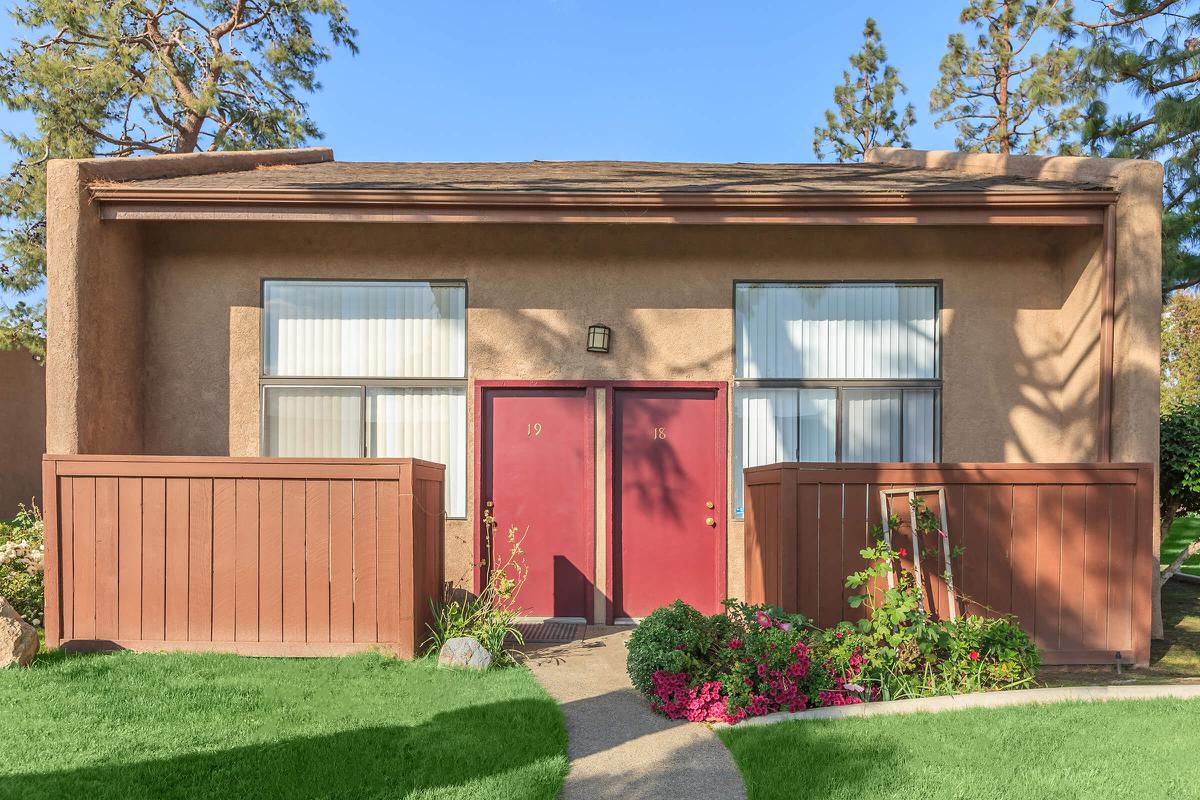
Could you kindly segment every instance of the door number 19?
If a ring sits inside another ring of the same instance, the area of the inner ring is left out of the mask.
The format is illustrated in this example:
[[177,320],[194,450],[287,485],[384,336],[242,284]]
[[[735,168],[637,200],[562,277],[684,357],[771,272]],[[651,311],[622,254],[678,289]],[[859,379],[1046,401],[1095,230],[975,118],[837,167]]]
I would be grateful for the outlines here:
[[527,426],[527,437],[538,437],[542,432],[542,423],[532,423]]

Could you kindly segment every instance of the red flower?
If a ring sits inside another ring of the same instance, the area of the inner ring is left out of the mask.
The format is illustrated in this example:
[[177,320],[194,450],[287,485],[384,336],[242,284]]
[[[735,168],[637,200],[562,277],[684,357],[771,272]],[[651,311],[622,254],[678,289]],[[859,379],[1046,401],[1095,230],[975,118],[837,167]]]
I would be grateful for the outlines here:
[[973,661],[976,661],[980,658],[978,650],[971,650],[968,655],[969,659]]
[[727,645],[729,649],[734,650],[738,649],[742,645],[742,641],[739,639],[731,639]]
[[897,550],[897,552],[898,556],[903,557],[907,556],[907,552],[906,548],[902,547]]

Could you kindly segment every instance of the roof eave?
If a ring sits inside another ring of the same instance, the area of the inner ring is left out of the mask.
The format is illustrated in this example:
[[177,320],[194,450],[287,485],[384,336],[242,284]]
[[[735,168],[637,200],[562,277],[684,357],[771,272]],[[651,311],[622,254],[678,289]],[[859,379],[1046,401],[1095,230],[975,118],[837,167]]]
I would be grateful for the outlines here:
[[260,189],[150,187],[129,183],[92,185],[90,193],[104,220],[217,220],[451,222],[593,222],[727,224],[785,223],[790,224],[995,224],[1101,225],[1105,208],[1115,203],[1118,193],[1107,190],[1023,190],[981,191],[731,193],[727,192],[558,192],[464,191],[354,188],[282,188]]

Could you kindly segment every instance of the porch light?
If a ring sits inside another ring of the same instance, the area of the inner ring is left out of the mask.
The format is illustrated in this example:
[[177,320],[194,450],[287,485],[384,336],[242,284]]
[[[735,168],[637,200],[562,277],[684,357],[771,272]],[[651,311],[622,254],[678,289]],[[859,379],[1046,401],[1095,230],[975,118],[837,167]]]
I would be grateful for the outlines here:
[[604,353],[609,353],[609,346],[611,330],[607,326],[600,324],[590,325],[588,330],[587,349],[588,352]]

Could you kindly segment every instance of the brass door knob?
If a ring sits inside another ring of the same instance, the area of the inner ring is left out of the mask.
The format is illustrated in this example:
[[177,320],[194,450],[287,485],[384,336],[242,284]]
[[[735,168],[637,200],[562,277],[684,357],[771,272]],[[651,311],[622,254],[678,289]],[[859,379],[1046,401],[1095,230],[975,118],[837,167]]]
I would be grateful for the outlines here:
[[715,504],[711,501],[709,501],[705,503],[707,509],[715,509]]
[[716,521],[712,516],[706,518],[706,525],[711,527],[715,527]]

